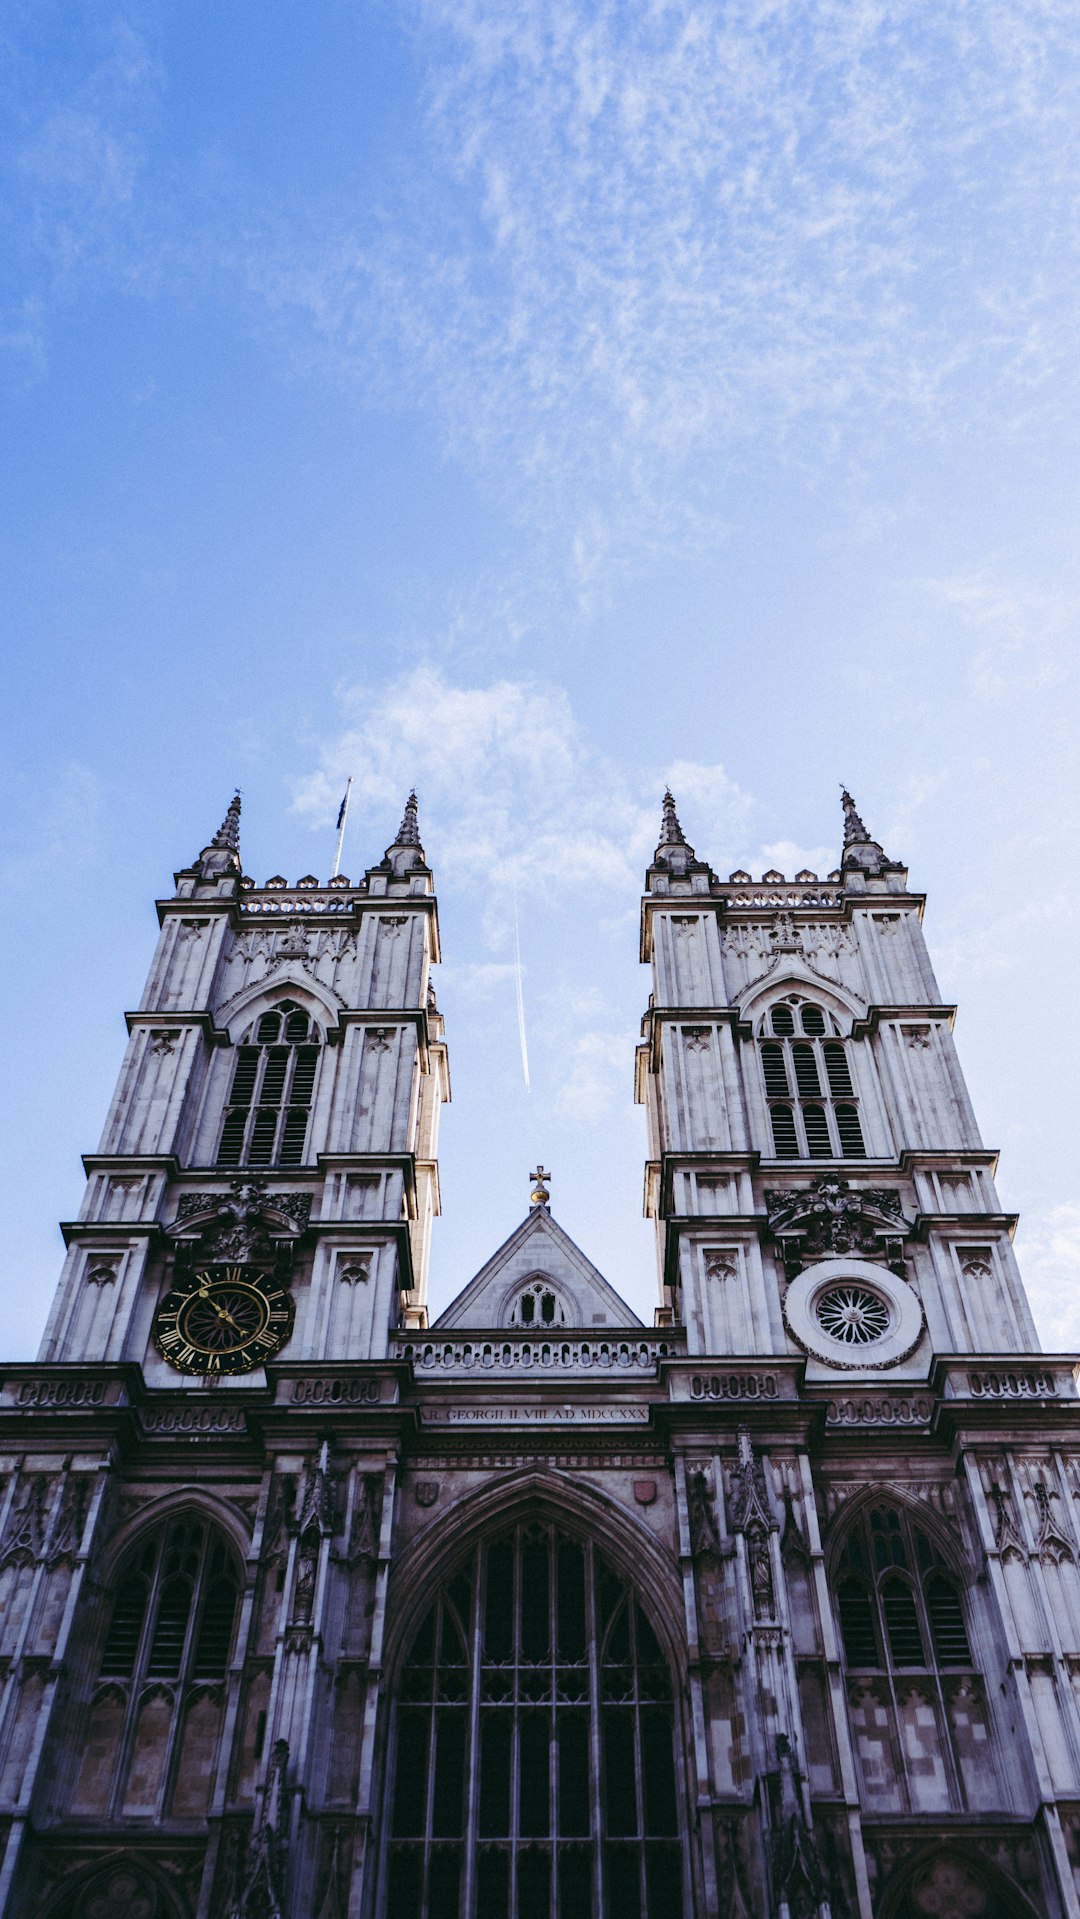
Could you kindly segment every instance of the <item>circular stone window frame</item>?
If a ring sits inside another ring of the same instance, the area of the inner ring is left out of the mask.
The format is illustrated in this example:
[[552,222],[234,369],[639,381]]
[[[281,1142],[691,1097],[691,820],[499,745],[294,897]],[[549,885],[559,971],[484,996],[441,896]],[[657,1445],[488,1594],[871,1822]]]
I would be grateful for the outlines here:
[[[883,1371],[901,1364],[912,1354],[924,1332],[925,1321],[921,1303],[912,1289],[887,1268],[859,1258],[835,1257],[806,1268],[789,1286],[783,1305],[784,1320],[792,1337],[803,1350],[817,1360],[840,1371]],[[880,1337],[856,1346],[831,1337],[819,1322],[816,1309],[822,1295],[844,1281],[864,1286],[887,1304],[890,1316],[889,1329]]]

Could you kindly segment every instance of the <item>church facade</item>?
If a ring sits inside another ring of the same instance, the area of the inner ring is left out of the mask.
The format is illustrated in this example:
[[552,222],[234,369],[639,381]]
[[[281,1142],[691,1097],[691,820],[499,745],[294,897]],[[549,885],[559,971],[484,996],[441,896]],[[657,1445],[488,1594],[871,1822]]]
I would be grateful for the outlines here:
[[431,1221],[439,1209],[436,1130],[450,1075],[430,969],[440,956],[435,890],[411,796],[396,841],[360,882],[245,878],[239,854],[239,803],[159,908],[161,934],[127,1049],[37,1362],[0,1367],[0,1908],[6,1919],[971,1919],[1080,1919],[1080,1412],[1072,1359],[1041,1353],[1002,1213],[921,931],[922,901],[844,796],[844,852],[834,873],[718,877],[686,840],[669,794],[642,905],[641,956],[653,968],[635,1081],[650,1130],[644,1204],[656,1227],[661,1301],[646,1327],[555,1220],[542,1166],[523,1222],[434,1324],[426,1306]]

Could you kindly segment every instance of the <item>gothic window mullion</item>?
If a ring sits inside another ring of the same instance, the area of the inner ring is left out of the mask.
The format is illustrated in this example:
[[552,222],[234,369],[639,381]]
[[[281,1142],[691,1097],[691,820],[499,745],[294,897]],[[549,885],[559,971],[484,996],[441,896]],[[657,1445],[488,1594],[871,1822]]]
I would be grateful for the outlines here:
[[595,1557],[591,1539],[585,1547],[585,1581],[589,1688],[589,1732],[591,1771],[590,1816],[590,1839],[592,1856],[593,1912],[601,1915],[605,1910],[605,1864],[603,1855],[601,1689]]
[[472,1619],[470,1623],[469,1709],[466,1762],[466,1808],[465,1845],[461,1910],[466,1916],[474,1913],[476,1900],[476,1864],[478,1823],[476,1812],[480,1787],[480,1703],[483,1656],[483,1611],[485,1595],[483,1589],[481,1556],[478,1550],[473,1557]]
[[170,1727],[167,1756],[162,1772],[158,1814],[164,1814],[171,1804],[176,1775],[179,1764],[184,1718],[194,1681],[194,1655],[198,1626],[207,1597],[208,1562],[211,1544],[210,1533],[204,1527],[197,1565],[192,1585],[192,1595],[177,1676],[174,1685],[174,1710]]
[[127,1684],[127,1701],[124,1726],[111,1786],[109,1816],[115,1818],[120,1815],[126,1791],[137,1730],[140,1698],[144,1689],[151,1638],[156,1621],[161,1565],[167,1533],[163,1532],[159,1537],[154,1562],[149,1579],[149,1595],[144,1614],[137,1652]]
[[642,1738],[640,1687],[641,1679],[638,1656],[636,1609],[628,1597],[627,1603],[632,1684],[631,1714],[633,1735],[638,1871],[642,1914],[647,1914],[649,1909],[646,1863],[647,1848],[644,1756]]

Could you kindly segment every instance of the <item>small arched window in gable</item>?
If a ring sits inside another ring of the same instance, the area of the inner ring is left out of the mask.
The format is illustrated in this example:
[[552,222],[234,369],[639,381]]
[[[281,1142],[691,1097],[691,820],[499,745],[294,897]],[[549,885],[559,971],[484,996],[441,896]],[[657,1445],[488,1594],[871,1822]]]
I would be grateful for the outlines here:
[[217,1157],[218,1166],[296,1166],[304,1163],[320,1046],[320,1033],[305,1011],[293,1001],[287,999],[262,1014],[244,1036],[237,1051]]
[[541,1274],[530,1282],[515,1298],[511,1311],[510,1324],[524,1329],[540,1332],[567,1324],[567,1316],[563,1301],[551,1282]]
[[822,1159],[865,1157],[865,1147],[847,1051],[834,1017],[819,1005],[794,995],[772,1005],[765,1017],[760,1043],[763,1079],[769,1107],[773,1149],[776,1157]]

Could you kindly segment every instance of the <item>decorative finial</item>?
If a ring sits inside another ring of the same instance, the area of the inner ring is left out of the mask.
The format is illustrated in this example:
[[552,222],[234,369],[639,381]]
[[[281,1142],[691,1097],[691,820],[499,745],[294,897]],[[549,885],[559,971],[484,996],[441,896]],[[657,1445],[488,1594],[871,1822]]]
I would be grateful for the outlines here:
[[406,802],[404,813],[396,841],[397,845],[421,846],[418,822],[418,803],[415,789],[412,789]]
[[841,784],[842,805],[844,812],[844,843],[845,847],[853,843],[871,843],[871,838],[856,808],[854,800],[845,786]]
[[397,877],[404,877],[413,870],[426,867],[425,856],[419,833],[417,796],[414,788],[409,794],[399,828],[394,840],[386,850],[382,864],[384,868],[389,867]]
[[665,868],[674,876],[684,877],[696,859],[694,848],[687,841],[679,820],[671,790],[666,789],[663,800],[661,832],[654,856],[653,865]]
[[535,1183],[530,1195],[530,1204],[532,1208],[548,1208],[550,1204],[550,1195],[546,1181],[551,1179],[551,1174],[544,1169],[542,1163],[538,1162],[537,1169],[528,1176]]
[[674,798],[669,788],[665,792],[663,800],[662,823],[660,841],[661,846],[678,844],[683,846],[687,843],[677,815]]
[[229,804],[222,822],[212,839],[202,850],[192,869],[202,883],[215,883],[226,878],[239,879],[241,871],[239,852],[239,830],[241,807],[241,797],[238,788]]
[[840,784],[844,817],[844,837],[842,866],[845,871],[859,870],[871,877],[881,877],[892,872],[904,872],[903,864],[887,857],[880,843],[873,839],[865,825],[846,786]]

